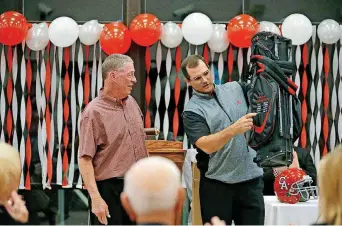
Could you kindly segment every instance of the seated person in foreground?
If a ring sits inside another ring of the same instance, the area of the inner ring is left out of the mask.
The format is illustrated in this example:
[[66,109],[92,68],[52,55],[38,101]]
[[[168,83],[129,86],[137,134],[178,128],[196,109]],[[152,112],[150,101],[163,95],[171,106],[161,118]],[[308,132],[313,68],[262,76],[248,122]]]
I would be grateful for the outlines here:
[[300,168],[306,172],[306,174],[310,176],[313,181],[312,186],[316,185],[316,175],[317,173],[316,168],[314,164],[309,150],[306,150],[299,147],[295,147],[294,149],[293,156],[293,160],[292,164],[288,167],[269,168],[265,168],[263,177],[264,183],[264,189],[263,194],[266,195],[275,195],[273,186],[275,179],[275,177],[288,168]]
[[19,152],[14,148],[6,143],[0,142],[0,225],[7,225],[12,224],[27,223],[29,214],[24,202],[18,194],[16,189],[19,187],[21,172],[21,166]]
[[162,157],[154,157],[141,159],[130,168],[125,175],[124,182],[124,189],[122,194],[121,192],[121,203],[131,220],[138,225],[174,225],[176,221],[177,215],[182,209],[185,195],[184,189],[181,186],[181,175],[179,170],[176,165],[172,161]]
[[319,225],[342,225],[342,178],[340,174],[342,171],[342,146],[340,145],[333,150],[322,158],[320,162],[319,169],[318,178],[319,200],[319,218],[317,223],[314,224]]

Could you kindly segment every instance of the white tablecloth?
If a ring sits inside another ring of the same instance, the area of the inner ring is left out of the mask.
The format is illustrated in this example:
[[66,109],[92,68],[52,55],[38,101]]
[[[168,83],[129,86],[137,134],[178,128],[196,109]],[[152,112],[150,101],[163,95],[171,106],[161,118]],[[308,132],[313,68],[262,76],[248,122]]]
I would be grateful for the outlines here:
[[264,196],[265,206],[265,225],[309,225],[317,221],[318,215],[318,200],[310,200],[306,202],[301,202],[294,204],[289,204],[281,203],[277,200],[276,196]]

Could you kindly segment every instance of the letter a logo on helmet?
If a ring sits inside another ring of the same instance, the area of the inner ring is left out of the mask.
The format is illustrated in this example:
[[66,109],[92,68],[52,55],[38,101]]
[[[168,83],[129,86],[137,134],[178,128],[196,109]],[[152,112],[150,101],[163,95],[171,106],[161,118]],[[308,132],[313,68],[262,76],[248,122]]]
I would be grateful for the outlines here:
[[285,189],[288,190],[288,188],[286,184],[286,178],[283,176],[279,178],[279,182],[280,188],[281,190]]

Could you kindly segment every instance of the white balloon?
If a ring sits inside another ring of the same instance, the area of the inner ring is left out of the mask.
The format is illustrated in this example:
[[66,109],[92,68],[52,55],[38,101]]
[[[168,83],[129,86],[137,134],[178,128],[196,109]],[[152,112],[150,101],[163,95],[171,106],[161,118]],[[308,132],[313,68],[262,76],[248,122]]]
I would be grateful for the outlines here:
[[188,41],[191,44],[196,45],[200,45],[206,43],[210,38],[213,32],[213,29],[212,22],[209,17],[202,13],[190,13],[183,21],[182,26],[182,30],[183,36],[187,42]]
[[99,39],[101,34],[102,28],[102,27],[98,22],[97,20],[92,20],[85,23],[81,26],[79,28],[79,37],[81,42],[86,45],[94,45]]
[[224,24],[214,24],[213,27],[213,33],[208,43],[209,48],[215,52],[220,53],[224,51],[228,48],[229,43],[227,39],[227,32]]
[[259,28],[258,32],[264,32],[262,31],[271,32],[277,34],[277,35],[281,35],[281,33],[279,27],[275,24],[271,22],[267,21],[262,21],[261,23],[260,21]]
[[326,19],[321,22],[318,27],[317,32],[319,38],[323,43],[330,44],[336,43],[340,38],[341,29],[339,23],[334,20],[330,19]]
[[292,44],[295,45],[301,45],[305,43],[311,38],[312,34],[312,24],[310,20],[304,15],[295,13],[296,14],[292,14],[285,18],[285,19],[282,25],[282,30],[283,36],[292,40]]
[[53,20],[49,27],[49,31],[48,32],[50,41],[55,45],[59,47],[67,47],[72,45],[77,39],[79,35],[79,29],[78,25],[72,18],[66,17],[60,17],[54,20]]
[[33,24],[31,28],[29,30],[26,37],[26,43],[28,47],[32,50],[37,51],[43,50],[48,44],[49,40],[48,31],[48,27],[47,23],[43,22],[44,23],[37,24]]
[[180,45],[183,39],[183,36],[181,28],[176,24],[176,23],[168,21],[165,25],[162,26],[162,32],[160,40],[161,40],[162,44],[169,48],[174,48]]

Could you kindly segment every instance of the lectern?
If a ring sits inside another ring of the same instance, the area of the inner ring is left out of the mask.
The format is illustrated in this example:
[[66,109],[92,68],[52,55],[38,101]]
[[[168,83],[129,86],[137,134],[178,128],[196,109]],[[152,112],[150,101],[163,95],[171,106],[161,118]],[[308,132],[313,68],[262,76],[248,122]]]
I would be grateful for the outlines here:
[[[147,140],[145,141],[147,149],[147,150],[150,156],[161,156],[171,160],[176,164],[178,168],[182,171],[183,164],[185,155],[185,153],[183,150],[183,143],[178,141],[153,140]],[[177,216],[176,220],[175,225],[181,225],[182,223],[182,211],[181,209]],[[147,131],[146,132],[148,135]]]

